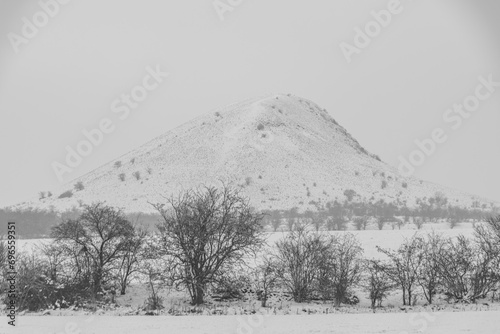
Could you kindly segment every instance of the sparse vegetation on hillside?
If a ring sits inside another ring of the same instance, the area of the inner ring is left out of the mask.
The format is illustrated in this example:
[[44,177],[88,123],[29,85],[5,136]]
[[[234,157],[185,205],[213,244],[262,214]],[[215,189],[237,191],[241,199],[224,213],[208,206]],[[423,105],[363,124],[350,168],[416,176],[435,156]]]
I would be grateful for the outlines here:
[[69,198],[73,196],[73,192],[71,190],[67,190],[69,191],[66,191],[61,194],[60,194],[58,198],[61,199],[65,198]]
[[351,189],[346,189],[348,190],[345,190],[343,194],[346,196],[348,202],[351,202],[357,194],[356,191],[355,191]]
[[141,176],[140,172],[138,171],[135,172],[131,174],[135,177],[136,180],[140,180]]
[[74,189],[77,191],[82,191],[84,188],[84,186],[82,182],[81,181],[77,182],[74,186]]

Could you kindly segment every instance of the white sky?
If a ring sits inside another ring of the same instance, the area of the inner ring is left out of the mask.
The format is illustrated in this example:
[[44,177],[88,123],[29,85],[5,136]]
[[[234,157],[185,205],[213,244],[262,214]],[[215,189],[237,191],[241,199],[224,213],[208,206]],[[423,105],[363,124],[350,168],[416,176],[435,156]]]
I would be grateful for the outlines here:
[[[268,93],[292,93],[312,100],[324,108],[366,148],[390,164],[397,165],[399,155],[408,156],[416,147],[413,140],[427,138],[436,126],[445,129],[450,138],[416,170],[415,176],[500,201],[500,160],[498,147],[500,142],[500,89],[454,131],[441,119],[445,110],[475,91],[479,77],[491,74],[500,83],[500,24],[498,20],[500,5],[497,0],[401,0],[403,11],[348,64],[339,47],[342,41],[353,44],[355,26],[363,26],[373,19],[369,12],[386,8],[389,1],[359,0],[245,0],[221,21],[209,0],[71,0],[16,54],[7,36],[10,32],[21,34],[23,16],[31,19],[41,8],[36,0],[0,0],[0,206],[22,201],[43,190],[49,190],[60,184],[51,167],[53,161],[64,161],[66,145],[73,147],[83,138],[81,130],[95,128],[101,119],[108,117],[115,122],[116,128],[72,173],[66,175],[65,182],[78,177],[200,114],[233,102]],[[110,108],[112,101],[142,82],[146,67],[158,65],[171,75],[126,119],[120,121]]]

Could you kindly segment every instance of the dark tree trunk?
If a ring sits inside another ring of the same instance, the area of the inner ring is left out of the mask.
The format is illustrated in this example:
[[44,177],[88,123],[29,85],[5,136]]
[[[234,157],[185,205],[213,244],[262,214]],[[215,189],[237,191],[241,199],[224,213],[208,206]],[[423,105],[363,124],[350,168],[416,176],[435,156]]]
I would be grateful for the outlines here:
[[192,303],[194,305],[200,305],[204,303],[204,289],[202,286],[198,285],[196,285],[193,290]]

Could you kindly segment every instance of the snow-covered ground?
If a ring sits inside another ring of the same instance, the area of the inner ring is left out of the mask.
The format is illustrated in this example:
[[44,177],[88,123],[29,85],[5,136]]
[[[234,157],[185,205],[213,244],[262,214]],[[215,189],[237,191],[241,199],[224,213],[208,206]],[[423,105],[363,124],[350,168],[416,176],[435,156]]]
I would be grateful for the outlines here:
[[500,333],[500,328],[498,324],[500,317],[500,311],[484,312],[455,312],[355,314],[303,315],[250,316],[246,315],[238,316],[201,316],[185,317],[163,316],[156,317],[138,316],[117,317],[107,316],[95,316],[55,317],[27,316],[18,318],[18,323],[15,329],[8,328],[5,319],[0,323],[0,333],[27,333],[31,334],[46,333],[86,333],[127,334],[146,333],[150,334],[159,333],[192,334],[196,333],[217,334],[264,334],[355,333],[365,334],[369,333],[402,334],[414,333],[445,334],[471,333],[476,334],[493,334]]
[[[388,307],[373,314],[369,308],[369,301],[364,290],[359,289],[355,292],[361,302],[355,307],[332,309],[331,304],[315,303],[298,304],[291,301],[278,303],[270,299],[268,305],[279,309],[276,314],[266,315],[271,309],[258,308],[259,301],[235,303],[219,306],[226,307],[225,315],[205,315],[189,316],[172,316],[166,311],[174,305],[181,307],[188,307],[188,298],[180,292],[161,291],[166,309],[157,317],[128,315],[135,314],[143,304],[149,293],[145,282],[134,282],[125,296],[117,296],[118,308],[97,311],[94,315],[82,310],[51,310],[49,315],[42,317],[41,313],[18,316],[16,330],[12,331],[7,324],[7,318],[0,322],[0,333],[65,333],[104,333],[108,334],[121,333],[253,333],[396,333],[400,334],[413,333],[499,333],[500,304],[483,304],[462,306],[450,305],[439,299],[435,301],[440,311],[434,312],[420,300],[418,306],[406,313],[398,307],[401,303],[401,296],[397,292],[390,295],[383,305]],[[414,226],[409,225],[400,230],[383,230],[349,231],[357,236],[365,251],[365,257],[383,258],[383,254],[377,252],[376,246],[396,249],[405,238],[409,238],[415,233]],[[433,230],[446,236],[454,237],[460,234],[471,236],[473,232],[472,224],[463,223],[452,230],[445,224],[426,224],[419,233],[427,233]],[[50,242],[50,239],[18,240],[19,249],[27,252],[35,250],[38,244]],[[286,231],[268,234],[268,241],[271,245],[286,234]],[[264,315],[237,315],[254,308]]]

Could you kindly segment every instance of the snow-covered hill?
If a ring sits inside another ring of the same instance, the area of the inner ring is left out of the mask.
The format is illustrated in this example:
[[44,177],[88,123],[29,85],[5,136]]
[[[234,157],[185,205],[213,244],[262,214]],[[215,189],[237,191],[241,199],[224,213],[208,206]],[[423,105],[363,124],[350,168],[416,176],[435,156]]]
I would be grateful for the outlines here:
[[[351,189],[355,191],[357,200],[372,201],[383,199],[388,202],[399,201],[413,207],[417,198],[432,197],[438,191],[448,197],[450,204],[468,206],[475,200],[486,201],[462,192],[399,175],[397,169],[379,160],[377,156],[369,153],[341,126],[334,120],[328,112],[309,100],[295,96],[278,94],[244,101],[203,115],[174,129],[136,149],[53,191],[53,196],[41,200],[37,198],[20,204],[14,207],[56,208],[59,212],[84,203],[100,201],[123,208],[127,212],[153,212],[150,202],[164,201],[163,196],[169,196],[183,189],[225,181],[241,187],[254,206],[260,209],[288,209],[296,206],[302,209],[310,208],[316,203],[324,204],[329,201],[345,199],[344,190]],[[72,197],[58,198],[64,191],[72,191]],[[74,185],[80,181],[84,190],[75,190]]]

